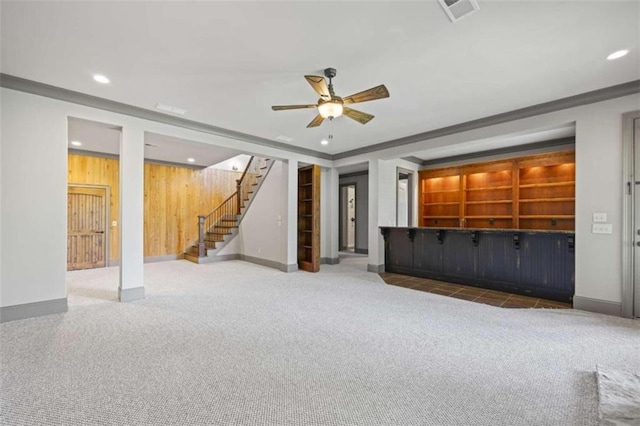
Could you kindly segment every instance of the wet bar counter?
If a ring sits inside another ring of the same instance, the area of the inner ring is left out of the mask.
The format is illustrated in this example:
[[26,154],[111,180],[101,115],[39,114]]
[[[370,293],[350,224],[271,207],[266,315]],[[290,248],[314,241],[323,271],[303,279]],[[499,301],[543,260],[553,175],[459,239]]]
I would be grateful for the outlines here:
[[380,227],[385,243],[385,271],[389,272],[439,280],[566,302],[571,302],[575,286],[575,233],[571,231],[544,231],[497,229]]

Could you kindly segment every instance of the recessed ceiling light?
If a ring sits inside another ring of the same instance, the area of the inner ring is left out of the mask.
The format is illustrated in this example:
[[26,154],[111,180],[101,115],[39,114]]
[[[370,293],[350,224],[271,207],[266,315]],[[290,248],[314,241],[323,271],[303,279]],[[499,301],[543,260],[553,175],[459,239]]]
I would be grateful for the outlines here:
[[195,162],[195,159],[193,158],[188,158],[187,161],[191,163]]
[[322,145],[328,145],[329,142],[327,141],[329,140],[323,139],[321,142]]
[[624,50],[620,50],[612,53],[608,56],[607,55],[607,60],[612,60],[620,58],[628,54],[629,51],[625,49]]
[[97,82],[104,84],[106,84],[110,83],[110,80],[106,76],[98,74],[94,74],[96,75],[93,75],[93,79]]
[[80,146],[83,144],[79,141],[71,141],[71,145],[76,146]]

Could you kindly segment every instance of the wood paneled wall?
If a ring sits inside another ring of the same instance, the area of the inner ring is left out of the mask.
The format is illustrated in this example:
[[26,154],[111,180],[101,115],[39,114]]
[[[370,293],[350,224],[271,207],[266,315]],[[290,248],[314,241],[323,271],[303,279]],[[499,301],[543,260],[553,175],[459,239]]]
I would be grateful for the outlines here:
[[[242,173],[211,168],[195,169],[145,163],[144,170],[144,257],[161,256],[182,253],[198,236],[197,216],[210,212],[235,191],[236,179],[240,178]],[[117,159],[112,159],[69,154],[68,167],[68,183],[105,185],[111,187],[110,214],[110,221],[119,220],[119,163]],[[109,259],[113,261],[119,259],[118,244],[118,229],[110,226],[110,252]]]
[[144,187],[145,217],[144,228],[145,256],[160,256],[181,253],[198,238],[198,215],[209,213],[236,190],[236,179],[240,178],[242,173],[209,168],[197,170],[187,168],[166,166],[147,163],[145,167],[145,183]]
[[68,156],[68,184],[84,184],[108,186],[110,189],[109,212],[109,255],[108,255],[110,262],[119,259],[118,228],[111,227],[111,222],[115,220],[119,223],[119,163],[117,159],[101,158],[70,154]]

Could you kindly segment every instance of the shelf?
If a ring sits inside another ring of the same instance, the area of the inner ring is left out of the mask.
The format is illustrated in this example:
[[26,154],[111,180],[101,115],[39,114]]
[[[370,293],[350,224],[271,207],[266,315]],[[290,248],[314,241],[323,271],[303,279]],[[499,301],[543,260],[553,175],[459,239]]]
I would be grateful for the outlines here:
[[520,219],[565,219],[563,220],[570,219],[574,219],[576,215],[519,215]]
[[571,186],[575,185],[575,181],[565,181],[561,182],[541,183],[519,185],[519,188],[531,188],[548,187],[567,186]]
[[465,188],[465,191],[482,191],[495,190],[499,190],[512,189],[512,185],[506,185],[502,186],[485,187],[471,188]]
[[575,197],[561,197],[557,198],[549,198],[527,199],[520,199],[519,202],[524,203],[548,202],[558,202],[575,201]]
[[[552,229],[573,229],[575,220],[575,151],[565,151],[527,156],[516,158],[432,169],[419,172],[421,190],[433,187],[434,191],[423,191],[419,193],[420,222],[426,226],[439,226],[438,222],[451,226],[466,222],[479,226],[490,221],[491,225],[503,227],[509,224],[517,228]],[[448,175],[452,178],[442,182],[434,180]]]
[[477,216],[464,216],[465,219],[511,219],[514,217],[510,215],[479,215]]
[[429,203],[423,203],[424,206],[430,206],[449,205],[456,205],[460,204],[459,201],[454,201],[456,202],[447,202]]
[[298,169],[298,213],[297,220],[298,224],[297,237],[297,257],[299,269],[311,272],[318,272],[320,263],[320,182],[321,174],[320,167],[316,165],[311,165]]
[[449,190],[442,190],[426,191],[421,192],[424,194],[446,193],[447,193],[459,192],[459,189],[453,189]]
[[470,205],[492,204],[510,204],[514,201],[510,200],[487,200],[485,201],[471,201],[465,202],[465,204]]

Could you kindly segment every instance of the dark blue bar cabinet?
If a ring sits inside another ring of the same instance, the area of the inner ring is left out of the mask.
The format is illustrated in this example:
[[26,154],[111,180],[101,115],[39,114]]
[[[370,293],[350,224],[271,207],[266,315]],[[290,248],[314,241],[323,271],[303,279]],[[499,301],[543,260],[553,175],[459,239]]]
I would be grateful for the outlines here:
[[429,228],[380,227],[385,243],[385,270],[389,272],[433,279],[566,302],[572,302],[575,286],[575,233],[571,231],[540,231],[526,230],[451,228],[442,229]]

